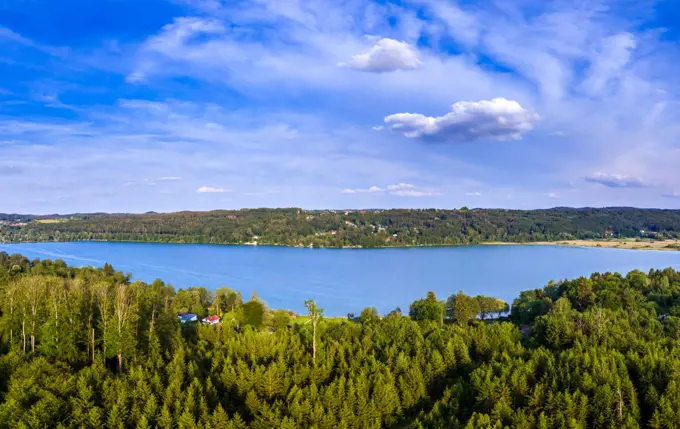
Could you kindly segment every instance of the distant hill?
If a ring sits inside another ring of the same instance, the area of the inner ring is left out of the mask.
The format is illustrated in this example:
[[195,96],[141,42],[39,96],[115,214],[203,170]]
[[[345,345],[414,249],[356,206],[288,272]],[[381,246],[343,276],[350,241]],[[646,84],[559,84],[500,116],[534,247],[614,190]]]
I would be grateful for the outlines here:
[[461,210],[443,209],[421,209],[307,210],[295,208],[270,209],[266,208],[196,212],[125,214],[107,214],[103,213],[41,216],[10,214],[0,214],[0,238],[4,241],[74,241],[89,240],[235,244],[246,243],[325,247],[381,247],[467,244],[485,242],[531,242],[576,239],[629,238],[641,237],[654,238],[678,238],[680,234],[680,210],[642,209],[624,207],[602,208],[560,208],[532,210],[480,209]]

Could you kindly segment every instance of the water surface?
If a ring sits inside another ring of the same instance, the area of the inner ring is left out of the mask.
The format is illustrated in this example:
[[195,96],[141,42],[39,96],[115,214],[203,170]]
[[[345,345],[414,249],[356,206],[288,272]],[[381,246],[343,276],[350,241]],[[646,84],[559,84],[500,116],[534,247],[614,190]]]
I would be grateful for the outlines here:
[[314,249],[284,247],[133,243],[72,242],[55,243],[0,244],[0,251],[22,254],[30,258],[59,258],[74,266],[100,266],[109,261],[117,270],[132,273],[134,279],[150,282],[158,277],[178,289],[199,285],[211,289],[226,285],[241,291],[246,299],[255,290],[272,308],[288,308],[302,313],[305,299],[315,298],[328,315],[343,316],[350,312],[358,313],[364,306],[375,306],[383,314],[399,306],[406,312],[410,303],[432,289],[442,299],[459,290],[472,295],[483,294],[499,297],[511,303],[520,291],[544,286],[549,281],[608,271],[626,273],[636,268],[646,271],[651,268],[680,267],[680,252],[527,245],[492,245],[428,248],[356,249]]

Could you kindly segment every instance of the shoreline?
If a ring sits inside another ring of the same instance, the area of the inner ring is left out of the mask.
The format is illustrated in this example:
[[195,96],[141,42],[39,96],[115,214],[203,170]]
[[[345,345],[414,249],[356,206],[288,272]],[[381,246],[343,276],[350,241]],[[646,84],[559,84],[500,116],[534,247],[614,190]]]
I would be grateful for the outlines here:
[[89,242],[110,243],[170,244],[177,245],[191,244],[198,245],[242,246],[255,247],[266,246],[300,248],[327,249],[335,249],[339,250],[346,249],[388,249],[411,248],[440,247],[485,246],[549,245],[556,246],[600,248],[607,248],[631,250],[653,250],[680,251],[680,239],[655,240],[630,238],[626,239],[584,240],[568,240],[525,242],[503,242],[495,241],[465,244],[449,244],[433,245],[429,244],[417,245],[384,246],[364,248],[359,245],[355,246],[335,247],[315,247],[269,243],[208,243],[174,242],[129,240],[84,240],[62,241],[1,241],[0,245],[52,243],[85,243]]
[[680,251],[680,240],[676,239],[660,240],[641,240],[632,238],[630,239],[589,240],[562,240],[554,241],[532,242],[519,243],[513,242],[491,242],[479,243],[482,245],[547,245],[574,247],[605,248],[631,250],[653,250],[676,251]]

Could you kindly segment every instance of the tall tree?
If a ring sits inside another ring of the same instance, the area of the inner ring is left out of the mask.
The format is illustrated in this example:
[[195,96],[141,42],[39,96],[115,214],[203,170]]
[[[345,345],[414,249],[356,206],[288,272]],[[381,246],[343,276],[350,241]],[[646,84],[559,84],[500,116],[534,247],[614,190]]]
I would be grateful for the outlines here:
[[115,293],[113,313],[113,328],[110,332],[112,333],[111,343],[115,349],[118,360],[118,372],[121,373],[123,366],[123,356],[125,351],[134,349],[134,343],[135,339],[134,330],[134,323],[136,319],[136,308],[134,304],[134,291],[128,284],[120,283],[115,288]]
[[[99,313],[99,322],[102,335],[102,342],[103,356],[107,356],[107,340],[109,333],[111,306],[111,299],[110,286],[105,282],[99,282],[94,287],[94,291],[96,303]],[[92,337],[92,346],[93,362],[94,360],[95,333],[93,328]]]
[[420,321],[434,321],[443,324],[444,311],[444,307],[443,303],[439,301],[433,291],[429,291],[424,299],[414,301],[410,306],[409,315],[413,320]]
[[316,335],[317,325],[323,317],[324,309],[318,308],[314,300],[308,300],[304,302],[308,312],[309,320],[312,324],[313,340],[313,359],[315,363],[316,361],[317,348],[316,341]]
[[463,325],[468,323],[472,320],[474,320],[479,312],[478,303],[474,298],[466,295],[460,290],[456,295],[452,295],[448,298],[446,306],[448,317],[459,325]]

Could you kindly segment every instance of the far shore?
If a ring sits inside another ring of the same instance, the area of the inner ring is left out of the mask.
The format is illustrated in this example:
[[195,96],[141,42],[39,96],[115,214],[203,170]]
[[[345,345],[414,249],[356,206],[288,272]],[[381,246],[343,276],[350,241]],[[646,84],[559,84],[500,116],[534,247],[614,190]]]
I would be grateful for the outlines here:
[[[565,246],[578,247],[609,248],[635,250],[680,250],[680,239],[657,240],[634,238],[627,238],[623,239],[581,240],[567,240],[524,242],[508,242],[492,241],[467,244],[419,245],[377,246],[368,249],[387,249],[433,247],[455,247],[495,245],[500,246],[538,245]],[[180,245],[186,244],[203,245],[248,246],[264,246],[306,248],[310,246],[290,245],[271,243],[257,243],[253,242],[241,243],[203,243],[124,240],[73,240],[71,241],[0,241],[0,245],[49,243],[84,242],[117,243],[173,244]],[[362,249],[361,246],[327,247],[322,246],[314,248],[329,249]]]
[[680,250],[680,240],[675,239],[661,240],[640,239],[630,238],[628,239],[583,240],[565,240],[538,242],[527,242],[523,243],[511,242],[485,242],[479,244],[486,245],[553,245],[583,247],[610,248],[637,250]]

